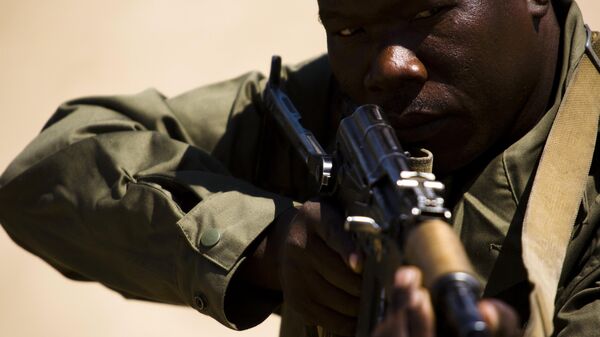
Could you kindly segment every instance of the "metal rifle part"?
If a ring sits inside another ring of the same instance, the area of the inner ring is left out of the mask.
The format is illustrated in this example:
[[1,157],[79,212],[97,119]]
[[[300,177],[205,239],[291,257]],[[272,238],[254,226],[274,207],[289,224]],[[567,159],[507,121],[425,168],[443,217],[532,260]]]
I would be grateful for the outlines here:
[[587,38],[586,39],[586,47],[585,45],[586,52],[588,56],[599,72],[600,72],[600,59],[598,55],[596,53],[593,48],[593,43],[592,38],[593,34],[589,26],[586,24],[585,26]]
[[264,101],[269,111],[277,111],[281,112],[272,114],[300,156],[307,166],[309,172],[315,179],[318,182],[320,191],[325,190],[329,185],[332,175],[333,164],[332,159],[323,149],[312,132],[304,128],[301,123],[302,117],[287,96],[281,89],[281,58],[278,56],[273,56],[271,65],[270,76],[264,94]]
[[452,315],[452,318],[446,320],[446,324],[451,330],[455,331],[456,336],[463,337],[483,337],[490,336],[485,323],[481,318],[477,304],[477,297],[472,296],[480,291],[480,283],[471,275],[466,273],[456,272],[447,275],[438,280],[431,291],[433,299],[436,299],[433,304],[445,309],[443,314],[447,317]]
[[[438,195],[444,187],[433,174],[411,171],[408,162],[409,155],[402,149],[393,129],[386,120],[380,108],[375,105],[363,105],[341,121],[336,137],[336,149],[333,156],[327,155],[311,133],[302,127],[300,115],[280,87],[281,58],[273,57],[271,75],[264,95],[267,106],[303,159],[321,188],[319,192],[333,197],[344,207],[348,216],[344,225],[346,229],[354,233],[358,245],[365,255],[360,307],[356,337],[370,337],[377,324],[383,319],[392,297],[394,273],[401,264],[408,262],[413,263],[424,272],[424,278],[430,277],[428,287],[440,318],[459,337],[484,337],[490,335],[476,307],[481,287],[474,277],[468,274],[471,268],[460,241],[445,222],[450,218],[450,213],[444,206],[444,199]],[[453,259],[452,254],[459,252],[463,259]],[[451,256],[440,260],[439,256]]]
[[[444,207],[444,199],[439,196],[444,187],[431,173],[411,172],[408,163],[409,155],[404,151],[397,139],[393,129],[386,120],[380,108],[375,105],[363,105],[342,121],[338,130],[335,158],[338,191],[336,195],[352,216],[347,218],[345,228],[355,233],[359,244],[366,256],[360,309],[356,337],[368,337],[383,318],[391,296],[393,275],[399,265],[407,262],[404,252],[406,237],[426,219],[448,220],[452,214]],[[452,271],[435,280],[430,290],[434,301],[440,309],[438,313],[451,329],[460,337],[487,336],[488,332],[477,308],[480,287],[475,278],[462,271]]]
[[[409,154],[403,150],[396,137],[395,132],[385,119],[380,108],[375,105],[364,105],[357,108],[353,114],[341,121],[337,136],[337,148],[335,156],[340,171],[344,173],[340,178],[349,180],[358,191],[349,195],[348,190],[341,194],[342,199],[350,196],[352,200],[345,200],[344,205],[353,205],[349,211],[361,215],[370,214],[386,232],[401,230],[406,227],[407,222],[414,223],[419,215],[449,219],[450,213],[444,207],[444,200],[437,195],[444,187],[431,173],[411,172],[408,163]],[[347,186],[349,181],[343,182],[338,179],[338,186]],[[395,237],[403,237],[402,233],[396,232]]]

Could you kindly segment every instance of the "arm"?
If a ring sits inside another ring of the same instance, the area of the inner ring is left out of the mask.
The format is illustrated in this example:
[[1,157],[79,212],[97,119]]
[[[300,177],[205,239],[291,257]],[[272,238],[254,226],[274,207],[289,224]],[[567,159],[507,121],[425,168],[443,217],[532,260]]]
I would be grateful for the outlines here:
[[597,317],[600,312],[600,248],[599,244],[600,234],[598,230],[597,204],[590,211],[588,217],[583,223],[580,230],[576,231],[575,238],[572,242],[573,248],[573,253],[577,250],[577,246],[585,247],[581,255],[577,254],[572,254],[573,259],[569,259],[563,273],[572,269],[568,274],[570,279],[564,286],[560,288],[557,297],[557,313],[554,321],[555,329],[554,336],[597,336],[600,328],[600,322]]
[[[25,248],[40,256],[64,274],[73,278],[98,281],[128,297],[171,303],[190,305],[231,327],[242,328],[255,324],[270,313],[279,300],[261,296],[260,316],[255,321],[237,322],[229,320],[228,308],[223,307],[229,282],[244,259],[244,251],[282,211],[292,206],[291,200],[261,190],[233,176],[244,178],[257,147],[259,114],[253,94],[260,81],[258,75],[250,75],[234,81],[202,89],[194,93],[194,97],[204,96],[204,106],[190,106],[191,98],[183,96],[168,101],[154,91],[127,97],[83,99],[63,105],[53,117],[43,131],[11,165],[0,179],[0,220],[11,237]],[[215,230],[220,238],[215,244],[203,245],[203,238]]]

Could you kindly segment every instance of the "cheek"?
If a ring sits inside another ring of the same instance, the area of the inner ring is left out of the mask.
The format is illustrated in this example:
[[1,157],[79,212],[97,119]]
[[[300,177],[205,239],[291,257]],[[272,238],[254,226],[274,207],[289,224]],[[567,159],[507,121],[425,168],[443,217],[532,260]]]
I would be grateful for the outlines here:
[[[531,81],[531,76],[535,74],[535,65],[530,64],[530,56],[531,47],[534,43],[533,26],[524,1],[513,1],[507,0],[498,2],[492,1],[487,5],[473,5],[455,19],[454,27],[460,27],[460,31],[454,31],[451,36],[447,38],[454,47],[455,52],[450,56],[458,66],[452,69],[456,72],[450,76],[457,78],[463,78],[469,88],[481,94],[489,95],[488,99],[514,97],[515,88],[523,88],[526,82]],[[507,8],[504,2],[510,3],[514,8]]]
[[460,92],[464,104],[468,105],[470,118],[477,122],[475,126],[481,133],[494,129],[501,129],[511,122],[523,103],[531,86],[532,78],[536,78],[535,65],[529,64],[527,55],[532,38],[528,32],[531,28],[525,11],[520,8],[509,13],[499,14],[498,4],[491,8],[462,8],[458,15],[438,26],[422,43],[420,53],[425,59],[430,76],[430,80],[442,83]]

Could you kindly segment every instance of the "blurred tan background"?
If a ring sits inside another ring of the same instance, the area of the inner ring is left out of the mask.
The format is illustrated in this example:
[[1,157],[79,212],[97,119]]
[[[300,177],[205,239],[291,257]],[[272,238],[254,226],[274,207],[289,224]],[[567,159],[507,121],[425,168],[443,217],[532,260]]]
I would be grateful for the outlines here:
[[[268,0],[230,0],[218,1],[196,0],[86,0],[56,0],[50,1],[18,0],[0,0],[0,167],[2,171],[36,134],[57,105],[70,98],[93,94],[134,93],[152,86],[171,96],[200,85],[235,76],[253,69],[267,71],[271,54],[280,53],[288,64],[321,54],[325,49],[325,40],[317,16],[316,1]],[[241,333],[230,331],[191,309],[126,300],[96,284],[74,282],[64,278],[40,260],[18,247],[0,229],[0,336],[15,337],[112,337],[205,336],[209,337],[276,336],[280,319],[274,316],[258,327]],[[596,0],[579,0],[589,24],[600,30],[600,3]]]

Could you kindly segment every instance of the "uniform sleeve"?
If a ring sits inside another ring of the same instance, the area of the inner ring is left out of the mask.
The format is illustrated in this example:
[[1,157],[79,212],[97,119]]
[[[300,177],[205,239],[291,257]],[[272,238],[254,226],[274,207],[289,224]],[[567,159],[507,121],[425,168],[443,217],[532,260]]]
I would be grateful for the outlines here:
[[598,189],[597,178],[600,174],[599,157],[595,156],[591,170],[593,174],[589,178],[578,218],[583,220],[576,222],[564,265],[556,299],[555,331],[553,336],[563,337],[572,336],[592,337],[600,335],[600,200]]
[[249,246],[281,212],[292,206],[291,200],[262,190],[245,181],[252,176],[259,145],[261,75],[250,74],[234,80],[203,88],[169,100],[152,89],[135,96],[86,98],[67,103],[60,107],[41,133],[13,162],[0,179],[0,222],[14,241],[43,259],[69,278],[98,281],[126,297],[191,306],[232,328],[243,329],[257,324],[268,316],[279,303],[279,299],[265,294],[249,294],[240,301],[257,301],[245,321],[231,321],[224,303],[230,281]]
[[598,236],[589,243],[592,245],[592,255],[587,257],[585,263],[579,273],[569,284],[562,294],[557,300],[559,304],[558,312],[555,319],[555,336],[561,337],[574,336],[590,337],[599,335],[600,327],[600,248],[598,245]]

